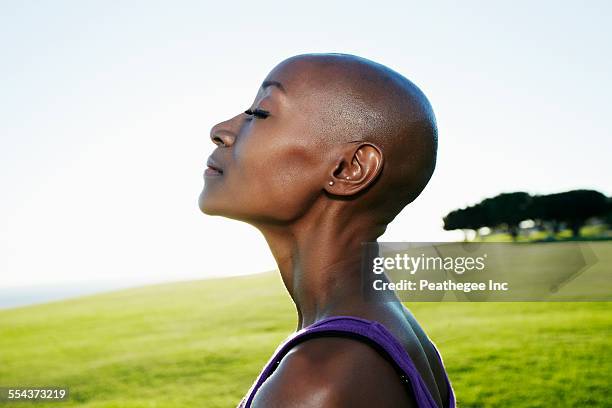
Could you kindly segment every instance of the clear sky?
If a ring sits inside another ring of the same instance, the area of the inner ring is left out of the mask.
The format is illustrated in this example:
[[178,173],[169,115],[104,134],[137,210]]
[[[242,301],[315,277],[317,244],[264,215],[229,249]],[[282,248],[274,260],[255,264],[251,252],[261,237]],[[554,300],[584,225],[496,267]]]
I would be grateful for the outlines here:
[[612,196],[610,180],[612,65],[610,48],[612,7],[610,2],[517,1],[513,2],[337,1],[278,2],[130,1],[7,1],[0,3],[0,286],[120,279],[161,281],[264,271],[276,267],[262,237],[251,226],[200,214],[197,205],[205,162],[213,147],[208,137],[211,126],[249,107],[266,72],[283,59],[303,52],[340,52],[356,54],[386,64],[414,81],[427,94],[436,112],[439,128],[438,167],[427,190],[389,226],[383,240],[395,241],[455,240],[458,234],[442,232],[442,216],[452,210],[504,191],[553,192],[577,188],[594,188]]

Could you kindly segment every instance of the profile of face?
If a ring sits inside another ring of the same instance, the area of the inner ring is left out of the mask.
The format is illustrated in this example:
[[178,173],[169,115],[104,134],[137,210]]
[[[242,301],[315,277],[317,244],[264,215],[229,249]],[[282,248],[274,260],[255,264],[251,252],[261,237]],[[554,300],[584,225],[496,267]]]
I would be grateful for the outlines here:
[[244,112],[217,124],[211,129],[210,138],[217,147],[209,158],[204,176],[205,185],[199,199],[200,210],[209,215],[220,215],[245,221],[262,222],[282,222],[294,219],[304,212],[314,197],[320,193],[325,182],[326,164],[322,159],[325,153],[316,136],[316,110],[317,97],[302,91],[295,74],[294,64],[284,62],[273,69],[263,82],[251,106]]
[[257,224],[273,224],[286,223],[298,219],[312,208],[326,208],[333,202],[336,212],[343,211],[347,214],[378,213],[387,223],[407,204],[418,196],[429,180],[435,166],[437,135],[434,115],[425,95],[408,79],[382,65],[359,57],[343,54],[306,54],[287,59],[276,66],[263,81],[252,104],[247,110],[212,127],[210,137],[216,147],[208,160],[204,188],[199,198],[200,209],[206,214],[223,216]]

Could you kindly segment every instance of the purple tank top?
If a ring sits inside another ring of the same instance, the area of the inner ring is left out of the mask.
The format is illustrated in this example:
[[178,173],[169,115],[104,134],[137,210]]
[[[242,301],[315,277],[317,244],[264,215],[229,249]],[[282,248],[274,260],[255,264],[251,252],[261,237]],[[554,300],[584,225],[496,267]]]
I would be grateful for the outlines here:
[[[297,344],[311,338],[327,336],[346,336],[364,341],[372,346],[385,357],[392,360],[397,369],[400,373],[400,377],[403,382],[411,385],[412,392],[419,408],[439,408],[436,403],[410,357],[399,342],[381,323],[351,316],[333,316],[317,322],[292,334],[279,346],[237,408],[250,408],[256,392],[275,370],[284,356]],[[456,407],[454,392],[445,371],[445,377],[448,389],[449,397],[448,407],[452,408]],[[434,347],[442,365],[442,359],[436,347]]]

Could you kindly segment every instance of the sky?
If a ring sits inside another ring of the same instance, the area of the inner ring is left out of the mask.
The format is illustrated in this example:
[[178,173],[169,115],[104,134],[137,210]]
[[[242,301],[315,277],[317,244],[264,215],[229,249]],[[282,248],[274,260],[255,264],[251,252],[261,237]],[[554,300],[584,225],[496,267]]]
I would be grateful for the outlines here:
[[273,259],[259,231],[243,223],[201,214],[197,205],[206,159],[214,147],[208,136],[211,127],[249,107],[264,77],[279,62],[292,55],[309,52],[339,52],[355,54],[380,62],[408,77],[424,91],[433,105],[439,128],[438,165],[425,192],[398,216],[381,239],[385,241],[445,241],[458,239],[462,234],[442,231],[442,217],[450,211],[505,191],[548,193],[578,188],[593,188],[612,196],[610,179],[612,62],[610,49],[612,2],[510,2],[336,1],[281,2],[125,1],[58,1],[7,1],[0,4],[0,271],[0,287],[39,284],[109,281],[159,282],[261,272],[276,269]]

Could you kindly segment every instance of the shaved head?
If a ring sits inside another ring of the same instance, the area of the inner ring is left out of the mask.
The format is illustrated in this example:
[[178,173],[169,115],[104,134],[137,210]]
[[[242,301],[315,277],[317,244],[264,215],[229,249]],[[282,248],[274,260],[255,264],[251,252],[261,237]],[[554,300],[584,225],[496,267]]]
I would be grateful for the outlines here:
[[361,57],[345,54],[328,53],[297,55],[282,62],[268,75],[286,84],[287,91],[308,98],[310,103],[304,105],[304,114],[313,118],[312,133],[323,145],[330,146],[335,144],[360,141],[373,143],[381,149],[385,163],[376,183],[369,188],[367,206],[371,209],[373,204],[385,208],[384,212],[389,223],[404,206],[413,201],[422,191],[430,179],[435,168],[437,148],[437,125],[431,105],[421,90],[407,78],[385,66]]

